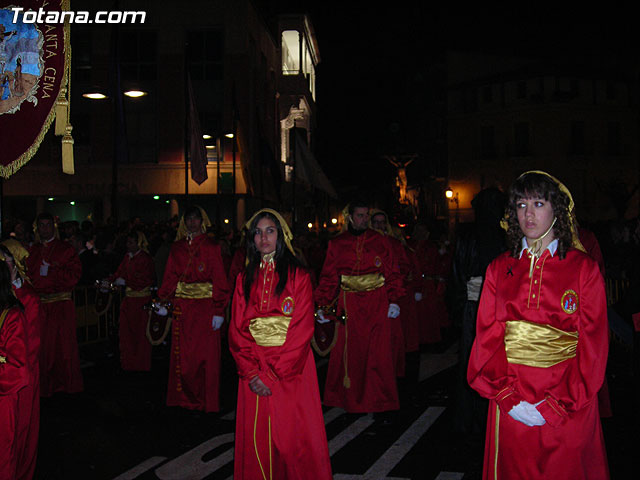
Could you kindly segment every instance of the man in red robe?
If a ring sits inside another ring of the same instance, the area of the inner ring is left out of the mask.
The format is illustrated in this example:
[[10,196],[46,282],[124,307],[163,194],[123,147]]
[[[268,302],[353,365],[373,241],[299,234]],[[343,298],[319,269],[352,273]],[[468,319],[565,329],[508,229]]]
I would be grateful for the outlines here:
[[19,391],[18,396],[19,409],[16,441],[17,461],[15,479],[20,480],[30,480],[33,476],[35,470],[39,432],[40,406],[40,377],[39,373],[40,349],[40,336],[42,319],[40,299],[26,277],[24,262],[29,252],[15,239],[9,239],[2,242],[0,249],[0,258],[4,257],[5,261],[10,269],[14,294],[24,307],[24,313],[26,322],[24,328],[27,347],[27,366],[29,373],[29,383]]
[[[173,304],[172,342],[167,400],[167,405],[210,412],[219,410],[219,392],[221,355],[220,332],[229,295],[229,288],[219,246],[205,234],[210,222],[205,212],[199,206],[188,208],[181,220],[176,239],[171,249],[158,295],[163,300],[171,300]],[[161,306],[159,313],[167,313]]]
[[346,411],[355,413],[380,412],[399,409],[399,405],[392,345],[392,322],[397,321],[400,311],[397,301],[404,294],[399,274],[395,268],[392,248],[385,236],[368,228],[369,208],[364,202],[350,204],[347,220],[348,229],[329,242],[328,250],[317,287],[314,294],[316,304],[321,307],[317,310],[318,321],[325,322],[325,309],[337,302],[337,313],[346,317],[345,323],[339,326],[337,343],[331,352],[324,394],[324,405],[343,407]]
[[59,239],[53,217],[47,213],[41,213],[37,218],[35,223],[36,243],[32,246],[27,259],[27,273],[36,292],[40,297],[43,313],[41,336],[40,364],[41,396],[48,397],[57,392],[77,393],[83,391],[83,382],[80,365],[76,329],[76,312],[72,297],[72,291],[82,275],[82,266],[76,251],[70,244]]
[[116,285],[126,286],[124,299],[121,304],[119,318],[119,337],[120,359],[123,370],[136,371],[149,371],[151,367],[152,346],[146,337],[146,329],[148,321],[148,312],[143,308],[151,299],[151,288],[156,281],[153,258],[146,250],[146,239],[143,233],[134,231],[127,235],[126,244],[127,253],[115,273],[110,278]]

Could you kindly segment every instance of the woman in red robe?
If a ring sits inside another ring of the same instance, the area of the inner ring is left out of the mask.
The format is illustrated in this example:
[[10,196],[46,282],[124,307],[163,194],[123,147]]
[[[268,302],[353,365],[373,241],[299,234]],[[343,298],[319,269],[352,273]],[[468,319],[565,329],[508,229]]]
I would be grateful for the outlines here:
[[20,404],[19,399],[19,393],[29,384],[29,377],[25,328],[26,321],[21,305],[12,292],[11,274],[7,265],[4,261],[0,261],[0,480],[12,480],[16,478],[16,468],[19,455],[17,437],[18,437]]
[[597,393],[603,382],[608,348],[606,300],[603,281],[597,265],[584,251],[578,239],[572,212],[573,201],[569,192],[558,180],[543,172],[533,171],[521,175],[511,187],[506,214],[507,235],[511,250],[498,257],[488,266],[477,317],[477,335],[472,349],[467,375],[470,386],[490,401],[484,459],[484,479],[609,479],[609,473],[598,409]]
[[[195,206],[186,209],[180,223],[176,240],[171,249],[158,295],[163,300],[172,300],[174,308],[173,312],[170,367],[168,384],[167,405],[209,412],[219,411],[220,364],[221,360],[220,332],[229,295],[229,288],[219,246],[206,234],[206,230],[211,224],[203,209]],[[162,306],[159,313],[168,314]]]
[[310,343],[314,328],[314,308],[310,275],[300,267],[291,244],[291,233],[286,223],[278,213],[269,209],[262,209],[247,222],[247,256],[249,260],[244,272],[237,277],[232,310],[232,319],[229,329],[229,347],[238,367],[239,381],[236,419],[234,479],[331,479],[332,475],[315,365]]
[[148,321],[148,312],[143,308],[151,299],[151,288],[156,281],[155,270],[153,259],[146,249],[147,242],[143,232],[131,231],[126,238],[126,245],[127,253],[116,271],[109,279],[119,286],[126,286],[124,298],[121,303],[119,317],[119,336],[120,358],[122,369],[130,371],[149,371],[151,367],[152,346],[146,337],[146,329]]

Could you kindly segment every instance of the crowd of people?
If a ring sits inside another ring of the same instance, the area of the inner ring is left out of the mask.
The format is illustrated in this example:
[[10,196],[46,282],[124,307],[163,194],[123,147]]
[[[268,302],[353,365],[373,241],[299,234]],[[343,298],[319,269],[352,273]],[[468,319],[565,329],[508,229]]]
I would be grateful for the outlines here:
[[[36,460],[40,397],[83,391],[72,291],[79,286],[123,290],[119,316],[120,365],[123,370],[150,371],[152,346],[146,335],[149,305],[156,317],[171,319],[166,405],[207,412],[220,410],[220,371],[222,349],[228,348],[237,364],[238,388],[236,419],[235,478],[309,478],[332,478],[321,405],[339,407],[350,413],[371,413],[389,423],[402,404],[400,384],[418,384],[419,349],[460,336],[460,372],[456,397],[456,430],[468,432],[486,428],[485,479],[498,473],[506,478],[604,478],[608,476],[598,412],[598,392],[602,389],[607,353],[606,301],[601,270],[581,245],[570,193],[561,182],[543,172],[529,172],[517,179],[507,196],[494,188],[480,193],[473,202],[477,221],[460,233],[455,251],[446,239],[421,223],[408,236],[393,227],[388,214],[357,198],[347,206],[343,229],[330,237],[307,232],[294,236],[280,212],[267,208],[256,212],[239,233],[214,229],[204,209],[189,205],[180,219],[148,226],[136,218],[118,228],[94,226],[91,222],[60,222],[48,213],[39,214],[31,227],[18,221],[0,247],[0,421],[5,431],[0,452],[0,478],[32,478]],[[313,349],[315,333],[333,334],[325,386],[318,386]]]

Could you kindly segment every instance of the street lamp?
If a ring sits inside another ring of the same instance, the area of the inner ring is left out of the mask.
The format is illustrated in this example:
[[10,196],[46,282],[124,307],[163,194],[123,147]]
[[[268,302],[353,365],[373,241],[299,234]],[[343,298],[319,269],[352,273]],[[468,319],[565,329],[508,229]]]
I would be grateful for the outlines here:
[[455,225],[457,226],[459,219],[459,194],[457,191],[455,192],[449,187],[448,187],[445,192],[445,196],[449,201],[451,203],[455,203],[456,208],[455,213]]

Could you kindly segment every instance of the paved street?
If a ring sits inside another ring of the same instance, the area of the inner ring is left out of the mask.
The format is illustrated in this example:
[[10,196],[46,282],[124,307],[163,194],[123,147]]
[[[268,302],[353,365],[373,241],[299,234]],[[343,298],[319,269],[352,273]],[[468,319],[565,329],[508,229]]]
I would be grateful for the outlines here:
[[[164,406],[168,347],[156,347],[152,373],[129,373],[120,371],[113,349],[102,344],[82,348],[85,393],[75,395],[58,395],[43,401],[40,450],[36,479],[88,479],[147,480],[230,479],[233,473],[233,443],[236,378],[234,364],[227,352],[223,359],[223,384],[222,411],[213,415]],[[401,381],[402,407],[396,416],[353,415],[336,408],[324,408],[334,479],[426,479],[449,480],[481,478],[483,435],[463,435],[452,432],[452,398],[457,366],[456,341],[425,351],[420,354],[419,382]],[[629,352],[613,345],[610,357],[608,377],[615,417],[603,420],[612,478],[628,478],[627,473],[632,464],[631,451],[633,381]],[[318,358],[318,373],[322,386],[326,370],[326,359]]]

